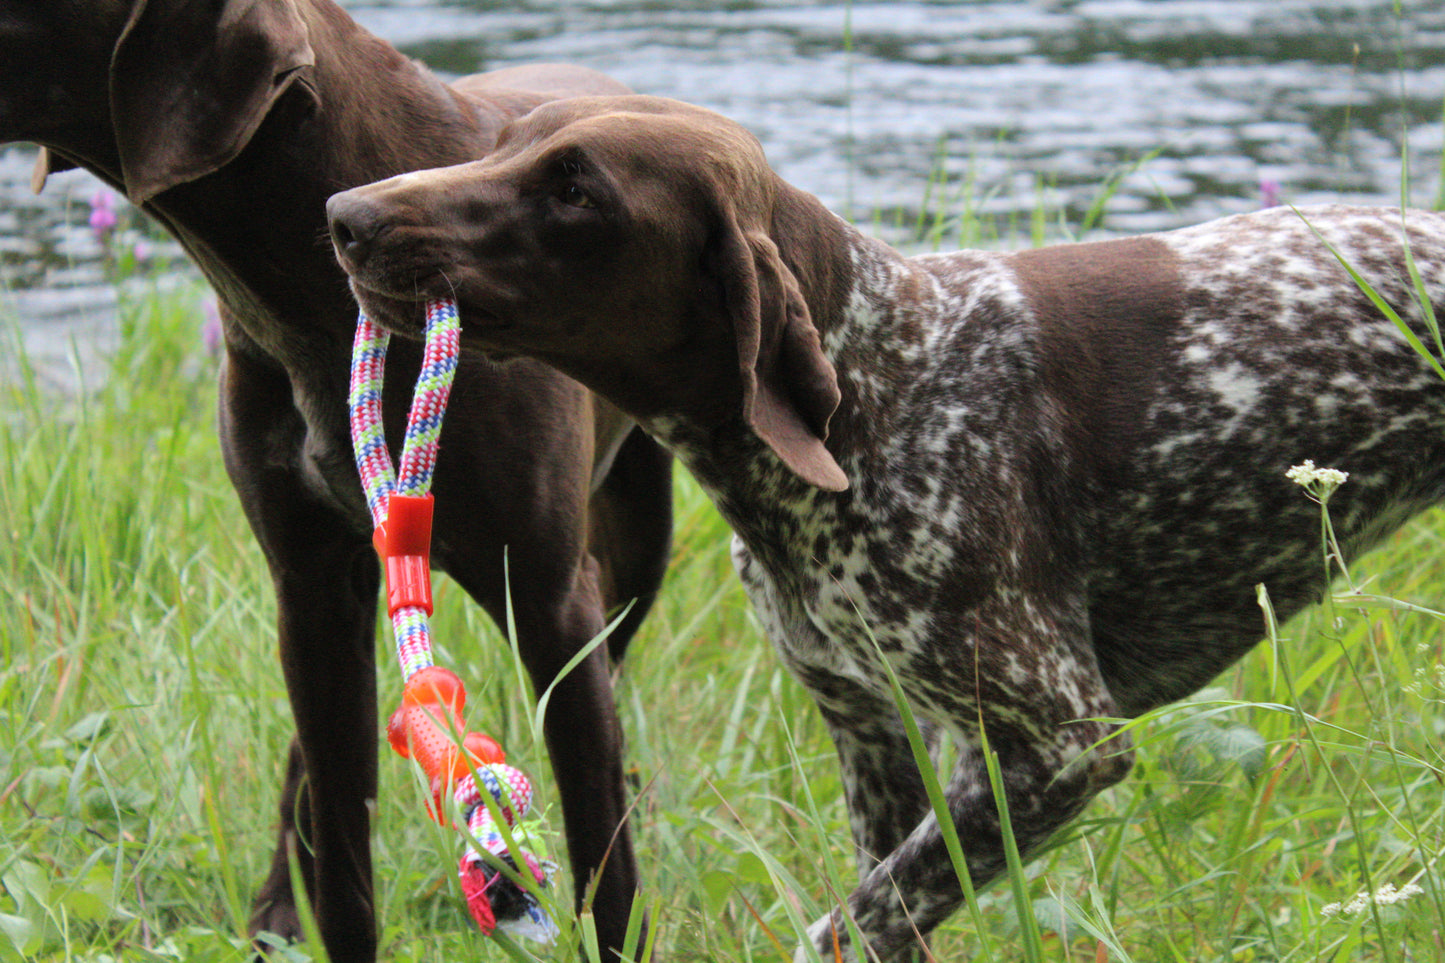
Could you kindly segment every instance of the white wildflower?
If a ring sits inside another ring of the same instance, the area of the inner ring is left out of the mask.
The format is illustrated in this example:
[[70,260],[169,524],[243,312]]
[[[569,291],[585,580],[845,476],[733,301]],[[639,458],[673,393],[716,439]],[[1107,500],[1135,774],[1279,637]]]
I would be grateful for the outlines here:
[[1356,894],[1350,901],[1342,903],[1338,902],[1328,904],[1321,908],[1321,915],[1326,917],[1358,915],[1372,904],[1379,906],[1396,904],[1424,892],[1418,884],[1410,883],[1398,889],[1391,883],[1386,883],[1372,893],[1363,891]]
[[1286,473],[1286,477],[1297,484],[1313,491],[1317,488],[1323,488],[1327,491],[1332,491],[1344,483],[1348,478],[1348,473],[1336,469],[1316,467],[1312,460],[1306,459],[1302,464],[1294,466]]
[[1404,692],[1434,701],[1439,701],[1433,697],[1438,693],[1445,693],[1445,663],[1441,663],[1431,667],[1419,667],[1414,670],[1413,675],[1414,681],[1404,686]]

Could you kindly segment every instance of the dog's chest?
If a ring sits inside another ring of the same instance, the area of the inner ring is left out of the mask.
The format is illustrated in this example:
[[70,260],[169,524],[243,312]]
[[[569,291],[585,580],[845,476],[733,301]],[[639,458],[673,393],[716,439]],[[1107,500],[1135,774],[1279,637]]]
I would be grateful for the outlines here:
[[978,591],[978,573],[960,561],[971,555],[979,537],[962,489],[947,484],[945,475],[908,476],[910,493],[889,488],[890,498],[876,499],[877,487],[871,480],[857,485],[847,496],[809,495],[779,511],[734,519],[733,562],[768,635],[787,663],[802,676],[845,677],[883,694],[888,684],[875,668],[881,651],[907,683],[915,667],[934,663],[941,647],[954,648],[960,640],[943,638],[949,624],[938,615]]
[[771,550],[755,553],[740,536],[733,539],[733,562],[769,638],[789,666],[798,674],[848,678],[882,692],[883,684],[871,666],[877,663],[874,647],[903,658],[924,648],[925,609],[881,587],[876,555],[864,549],[779,570]]
[[306,427],[298,454],[300,475],[313,497],[353,519],[359,530],[367,530],[370,519],[350,442],[344,407],[333,399],[298,390],[292,395]]

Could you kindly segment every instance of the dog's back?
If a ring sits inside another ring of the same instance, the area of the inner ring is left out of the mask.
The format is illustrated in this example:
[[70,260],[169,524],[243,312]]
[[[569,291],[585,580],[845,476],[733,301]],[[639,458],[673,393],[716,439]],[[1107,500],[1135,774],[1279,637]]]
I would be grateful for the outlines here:
[[[1412,280],[1397,212],[1325,206],[1298,212],[1281,208],[1144,238],[1042,249],[1008,256],[944,255],[917,258],[944,281],[935,378],[911,379],[889,461],[972,449],[966,484],[1006,486],[1027,477],[1053,491],[1036,502],[1054,509],[1035,531],[1078,557],[1090,574],[1090,622],[1102,669],[1121,708],[1130,714],[1180,698],[1201,685],[1258,641],[1264,627],[1255,587],[1263,583],[1281,619],[1318,599],[1324,586],[1320,510],[1285,474],[1304,460],[1346,471],[1350,479],[1330,501],[1331,522],[1348,559],[1445,494],[1445,383],[1340,263],[1348,263],[1426,346],[1435,344]],[[1408,251],[1429,300],[1445,305],[1445,215],[1410,210]],[[950,287],[971,301],[956,314],[947,309]]]

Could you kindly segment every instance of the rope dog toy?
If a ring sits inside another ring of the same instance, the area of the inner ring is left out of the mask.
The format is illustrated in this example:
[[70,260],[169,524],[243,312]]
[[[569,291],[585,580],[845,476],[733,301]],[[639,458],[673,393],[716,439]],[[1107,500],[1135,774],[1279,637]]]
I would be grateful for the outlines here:
[[[462,719],[467,695],[460,679],[450,670],[433,665],[428,617],[433,613],[429,561],[432,509],[431,485],[442,421],[459,357],[459,320],[455,301],[438,300],[427,303],[424,352],[398,466],[393,467],[382,424],[382,384],[389,334],[359,315],[353,351],[349,399],[351,432],[357,465],[375,528],[372,541],[385,568],[388,604],[404,686],[402,703],[387,723],[388,742],[397,753],[416,762],[428,777],[432,796],[427,806],[430,817],[445,825],[444,793],[451,791],[472,840],[496,860],[490,862],[470,842],[460,860],[459,874],[468,909],[483,935],[496,930],[550,944],[558,930],[534,897],[495,866],[498,859],[546,888],[557,867],[520,847],[538,845],[523,819],[530,809],[533,793],[527,775],[507,764],[499,743],[480,732],[467,732]],[[508,848],[508,834],[519,846]]]

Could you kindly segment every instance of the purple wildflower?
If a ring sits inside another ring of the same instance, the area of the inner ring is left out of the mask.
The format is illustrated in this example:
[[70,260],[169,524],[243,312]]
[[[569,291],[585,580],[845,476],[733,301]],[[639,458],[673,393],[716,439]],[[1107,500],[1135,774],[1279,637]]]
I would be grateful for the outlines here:
[[204,319],[201,332],[204,346],[207,353],[213,356],[218,355],[221,349],[223,340],[223,332],[218,303],[215,298],[207,298],[203,303]]
[[101,191],[92,196],[90,203],[89,225],[97,241],[104,244],[119,221],[113,207],[114,201],[114,194],[106,191]]
[[1278,206],[1282,203],[1282,186],[1274,179],[1262,178],[1259,183],[1261,198],[1261,208],[1268,208]]

